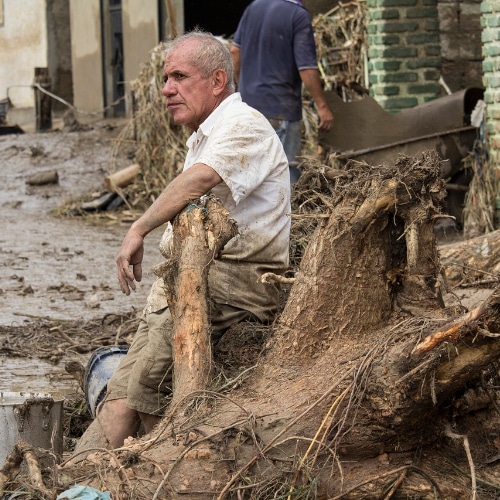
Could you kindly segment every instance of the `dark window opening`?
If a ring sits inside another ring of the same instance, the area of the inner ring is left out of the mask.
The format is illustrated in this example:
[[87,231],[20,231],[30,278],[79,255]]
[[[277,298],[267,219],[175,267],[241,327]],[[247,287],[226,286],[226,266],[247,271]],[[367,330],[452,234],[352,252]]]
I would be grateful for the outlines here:
[[214,35],[229,38],[233,36],[236,30],[239,21],[244,10],[251,2],[251,0],[234,0],[230,2],[226,0],[213,0],[209,1],[191,0],[184,0],[184,17],[185,31],[189,31],[197,27],[210,32]]

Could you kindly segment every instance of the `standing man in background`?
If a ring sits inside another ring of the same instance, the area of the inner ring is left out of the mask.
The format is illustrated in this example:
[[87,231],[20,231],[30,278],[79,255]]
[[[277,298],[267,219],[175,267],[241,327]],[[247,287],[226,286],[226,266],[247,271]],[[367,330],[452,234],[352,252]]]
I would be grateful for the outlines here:
[[310,14],[305,8],[300,0],[254,0],[245,10],[236,31],[231,52],[238,89],[244,102],[258,110],[269,120],[280,138],[289,162],[291,182],[296,182],[301,174],[297,166],[297,158],[301,152],[302,82],[314,100],[319,118],[319,128],[326,131],[331,128],[333,116],[324,94],[318,69],[316,49]]

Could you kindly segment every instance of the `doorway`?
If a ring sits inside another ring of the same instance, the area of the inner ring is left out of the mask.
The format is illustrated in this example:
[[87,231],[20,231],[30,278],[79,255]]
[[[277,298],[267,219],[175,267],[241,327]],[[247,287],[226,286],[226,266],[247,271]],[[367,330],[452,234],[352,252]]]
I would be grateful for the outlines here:
[[184,0],[184,20],[185,30],[188,31],[198,27],[210,32],[214,35],[229,38],[233,36],[235,32],[242,14],[247,5],[251,4],[251,0],[234,0],[230,2],[223,0],[202,1],[198,0]]
[[103,80],[105,116],[110,117],[120,117],[125,116],[126,109],[124,96],[125,94],[123,43],[122,14],[122,4],[121,0],[101,0],[101,14],[103,58]]

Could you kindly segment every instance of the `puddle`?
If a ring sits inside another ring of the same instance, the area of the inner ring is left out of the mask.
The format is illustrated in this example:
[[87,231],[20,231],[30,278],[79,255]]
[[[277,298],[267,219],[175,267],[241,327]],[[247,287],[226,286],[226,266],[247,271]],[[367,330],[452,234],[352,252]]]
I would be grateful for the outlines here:
[[58,400],[63,399],[70,394],[81,393],[81,391],[76,380],[69,374],[65,371],[63,366],[55,366],[38,359],[12,358],[0,357],[0,368],[2,376],[0,392],[24,392],[47,393],[51,395],[54,400]]

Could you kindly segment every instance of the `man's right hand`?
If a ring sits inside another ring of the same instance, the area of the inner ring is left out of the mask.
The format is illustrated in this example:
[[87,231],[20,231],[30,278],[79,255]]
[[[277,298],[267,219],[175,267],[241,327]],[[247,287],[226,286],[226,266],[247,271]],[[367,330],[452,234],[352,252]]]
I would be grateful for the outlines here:
[[323,131],[327,131],[331,128],[334,118],[334,116],[329,107],[325,104],[324,106],[318,106],[317,109],[319,120],[318,128]]
[[[123,241],[116,259],[118,278],[122,292],[129,296],[131,291],[136,289],[135,281],[140,282],[142,279],[142,263],[144,252],[144,238],[131,228],[126,235]],[[128,267],[132,265],[132,270]]]

